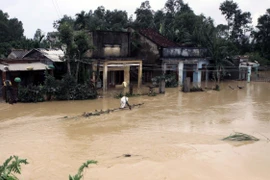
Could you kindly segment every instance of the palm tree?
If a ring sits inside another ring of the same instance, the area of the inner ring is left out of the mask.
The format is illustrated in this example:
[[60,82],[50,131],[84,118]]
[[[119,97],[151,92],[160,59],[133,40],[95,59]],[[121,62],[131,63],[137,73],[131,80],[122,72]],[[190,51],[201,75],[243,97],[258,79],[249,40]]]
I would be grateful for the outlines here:
[[19,157],[17,156],[12,156],[6,160],[0,168],[0,180],[18,180],[18,178],[13,174],[21,174],[21,164],[28,164],[27,160],[25,159],[19,159]]

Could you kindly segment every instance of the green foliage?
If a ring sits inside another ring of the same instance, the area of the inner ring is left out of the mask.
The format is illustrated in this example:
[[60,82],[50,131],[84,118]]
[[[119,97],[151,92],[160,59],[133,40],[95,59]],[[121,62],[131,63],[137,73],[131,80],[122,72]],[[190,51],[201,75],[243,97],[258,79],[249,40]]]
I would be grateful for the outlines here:
[[248,55],[249,59],[249,61],[253,62],[257,61],[261,66],[270,64],[270,60],[267,59],[261,56],[259,52],[255,52],[251,53],[247,53],[246,55]]
[[178,86],[178,82],[177,79],[176,74],[167,74],[165,75],[157,76],[153,78],[152,77],[152,82],[154,86],[158,86],[161,80],[165,80],[165,87],[176,87]]
[[253,136],[242,133],[236,132],[235,133],[227,137],[222,139],[222,140],[231,141],[259,141],[259,139]]
[[255,48],[255,49],[259,51],[261,56],[265,58],[270,59],[270,8],[268,9],[267,9],[266,13],[258,18],[258,23],[256,27],[257,28],[253,33]]
[[18,91],[18,101],[21,102],[40,102],[44,101],[44,97],[43,88],[42,86],[36,86],[32,84],[29,85],[25,87],[20,85],[19,84]]
[[45,71],[45,79],[43,89],[43,91],[47,97],[48,100],[52,99],[50,98],[56,95],[56,92],[59,85],[59,83],[55,78],[55,77],[49,74],[48,71]]
[[21,164],[28,164],[27,160],[25,159],[21,159],[17,156],[12,156],[6,160],[0,167],[0,180],[18,180],[18,179],[13,173],[17,174],[21,174]]
[[200,87],[192,87],[191,89],[190,87],[190,92],[202,92],[204,90]]
[[251,14],[250,12],[244,12],[243,13],[241,9],[239,9],[238,4],[231,0],[226,0],[221,4],[219,9],[220,9],[223,15],[225,15],[226,21],[227,19],[228,27],[229,39],[234,43],[235,43],[241,53],[245,53],[242,51],[249,51],[249,49],[245,47],[249,44],[249,41],[247,33],[251,32],[252,31],[252,27],[251,25],[252,21]]
[[77,85],[75,80],[74,77],[68,74],[66,74],[59,83],[59,84],[57,88],[56,95],[56,99],[61,100],[73,100],[75,99],[76,89],[76,85]]
[[92,87],[88,87],[90,86],[86,84],[80,85],[82,84],[78,84],[76,87],[75,92],[76,92],[74,96],[74,99],[78,100],[91,99],[96,99],[97,95],[97,92],[93,86]]
[[9,15],[1,10],[0,11],[0,57],[3,56],[7,56],[10,52],[11,48],[13,47],[14,43],[18,46],[21,47],[17,44],[23,39],[23,33],[24,31],[22,22],[20,21],[16,18],[9,18]]
[[87,168],[89,168],[87,167],[91,164],[97,164],[97,161],[92,160],[88,160],[87,162],[82,164],[82,167],[81,165],[76,175],[73,176],[69,175],[69,180],[81,180],[83,178],[83,174],[82,174],[84,169]]
[[45,79],[44,84],[43,86],[39,86],[29,85],[25,87],[21,86],[19,86],[19,93],[18,98],[20,102],[40,102],[45,100],[44,97],[46,97],[48,101],[49,100],[53,99],[60,100],[78,100],[93,99],[97,98],[97,92],[94,86],[93,85],[83,84],[77,84],[73,76],[67,74],[61,79],[63,80],[57,80],[51,75],[46,72],[45,73]]

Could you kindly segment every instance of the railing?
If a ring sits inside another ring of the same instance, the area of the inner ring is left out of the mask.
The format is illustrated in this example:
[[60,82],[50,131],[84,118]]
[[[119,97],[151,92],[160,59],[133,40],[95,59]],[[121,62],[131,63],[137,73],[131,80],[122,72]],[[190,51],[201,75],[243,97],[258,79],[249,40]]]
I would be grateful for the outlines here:
[[207,50],[204,48],[197,48],[181,47],[174,47],[172,48],[163,48],[163,57],[167,58],[171,58],[186,57],[186,58],[193,57],[206,57]]

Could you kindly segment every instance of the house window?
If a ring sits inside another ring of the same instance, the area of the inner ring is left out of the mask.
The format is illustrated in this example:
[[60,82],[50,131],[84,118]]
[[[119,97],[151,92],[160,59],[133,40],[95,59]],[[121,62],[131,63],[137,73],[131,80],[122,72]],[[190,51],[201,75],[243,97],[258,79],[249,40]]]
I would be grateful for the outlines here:
[[104,56],[109,57],[118,57],[120,56],[121,46],[119,45],[104,45]]

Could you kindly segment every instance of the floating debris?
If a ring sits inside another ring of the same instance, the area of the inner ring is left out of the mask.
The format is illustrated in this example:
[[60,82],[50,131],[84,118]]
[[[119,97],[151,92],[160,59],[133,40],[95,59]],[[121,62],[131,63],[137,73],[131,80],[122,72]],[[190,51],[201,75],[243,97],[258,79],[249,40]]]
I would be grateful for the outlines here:
[[[99,116],[103,114],[109,114],[109,113],[118,111],[128,109],[130,108],[126,107],[124,108],[120,108],[110,109],[103,111],[105,110],[99,110],[101,111],[95,110],[94,112],[90,112],[90,113],[85,112],[81,115],[84,117],[97,116]],[[143,105],[145,103],[141,103],[139,104],[135,104],[131,105],[131,109],[135,107],[139,107]]]
[[236,132],[234,134],[222,139],[222,140],[231,141],[259,141],[259,139],[253,136],[242,133]]

